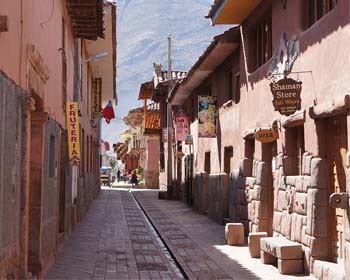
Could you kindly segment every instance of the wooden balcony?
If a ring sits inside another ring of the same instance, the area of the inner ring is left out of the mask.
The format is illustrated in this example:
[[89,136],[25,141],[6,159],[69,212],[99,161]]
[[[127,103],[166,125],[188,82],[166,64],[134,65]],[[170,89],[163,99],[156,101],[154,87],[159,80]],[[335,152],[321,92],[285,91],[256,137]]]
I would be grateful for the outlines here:
[[160,117],[160,113],[159,104],[157,103],[153,103],[148,105],[147,106],[145,111],[144,120],[144,135],[150,136],[153,135],[159,135],[161,134]]
[[97,38],[105,38],[104,30],[103,12],[103,0],[67,0],[67,8],[71,19],[73,31],[76,38],[81,38],[91,40],[97,40]]

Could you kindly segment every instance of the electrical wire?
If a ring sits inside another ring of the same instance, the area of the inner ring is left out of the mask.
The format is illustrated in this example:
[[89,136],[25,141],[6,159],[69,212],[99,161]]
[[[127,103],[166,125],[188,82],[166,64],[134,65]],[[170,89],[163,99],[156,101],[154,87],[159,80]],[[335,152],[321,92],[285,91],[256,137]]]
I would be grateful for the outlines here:
[[52,18],[54,13],[55,7],[55,0],[52,0],[52,4],[51,13],[48,19],[45,21],[41,23],[40,24],[41,27],[43,28],[45,24],[47,24]]

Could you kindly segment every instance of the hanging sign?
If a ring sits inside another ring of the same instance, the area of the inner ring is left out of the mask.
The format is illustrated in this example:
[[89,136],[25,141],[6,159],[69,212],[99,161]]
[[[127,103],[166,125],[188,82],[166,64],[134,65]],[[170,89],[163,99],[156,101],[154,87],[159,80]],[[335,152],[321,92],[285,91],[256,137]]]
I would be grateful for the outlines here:
[[78,108],[78,103],[76,102],[67,102],[67,119],[68,137],[69,157],[69,161],[71,165],[79,165],[80,163],[80,142],[79,129]]
[[279,111],[280,114],[288,116],[292,114],[301,109],[301,99],[302,83],[290,78],[285,78],[277,82],[274,82],[270,84],[271,91],[273,95],[273,104],[275,111]]
[[278,137],[278,132],[272,129],[260,129],[255,132],[254,137],[257,141],[259,141],[263,143],[267,143],[274,142]]
[[185,155],[182,151],[178,151],[177,153],[176,151],[176,158],[180,159],[184,157]]
[[96,78],[94,84],[94,103],[93,114],[94,118],[95,118],[99,117],[102,109],[101,107],[102,91],[102,78]]
[[[162,130],[162,134],[163,140],[164,143],[168,141],[168,130],[167,128],[163,128]],[[172,128],[171,133],[172,142],[175,142],[175,130],[176,129]]]
[[193,143],[193,139],[192,135],[188,134],[187,134],[185,138],[185,145],[192,145]]
[[189,118],[187,115],[183,114],[178,114],[176,117],[176,140],[179,141],[185,141],[186,135],[189,134]]
[[205,138],[214,138],[217,136],[216,133],[217,106],[217,97],[215,96],[198,96],[198,117],[199,121],[198,128],[198,137]]

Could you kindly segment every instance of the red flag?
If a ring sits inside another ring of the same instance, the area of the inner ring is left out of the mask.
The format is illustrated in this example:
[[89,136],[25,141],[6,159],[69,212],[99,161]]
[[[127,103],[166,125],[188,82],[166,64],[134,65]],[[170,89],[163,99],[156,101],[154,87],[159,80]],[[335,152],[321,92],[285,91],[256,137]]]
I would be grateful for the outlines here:
[[103,110],[101,114],[104,119],[105,117],[106,122],[109,124],[111,119],[115,118],[115,116],[113,106],[111,101],[109,101],[107,105]]

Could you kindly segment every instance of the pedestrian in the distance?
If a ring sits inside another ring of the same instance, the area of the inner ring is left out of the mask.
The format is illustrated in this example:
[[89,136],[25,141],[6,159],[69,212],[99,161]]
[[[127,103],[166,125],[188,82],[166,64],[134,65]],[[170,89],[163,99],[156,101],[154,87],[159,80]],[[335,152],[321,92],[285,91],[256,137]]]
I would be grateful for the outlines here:
[[117,180],[119,183],[121,173],[119,168],[117,171]]
[[138,183],[136,172],[135,169],[133,172],[132,170],[131,178],[131,182],[132,186],[139,184]]

